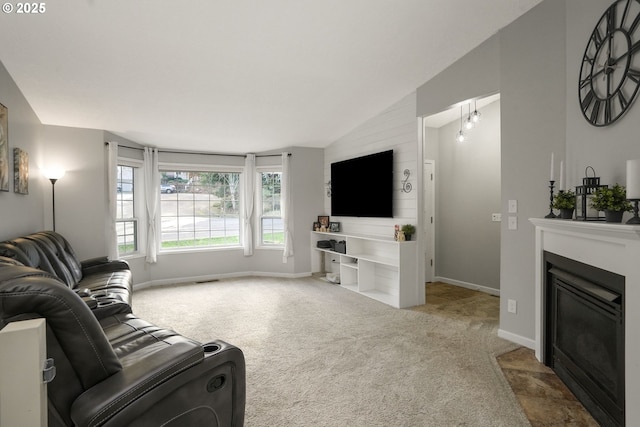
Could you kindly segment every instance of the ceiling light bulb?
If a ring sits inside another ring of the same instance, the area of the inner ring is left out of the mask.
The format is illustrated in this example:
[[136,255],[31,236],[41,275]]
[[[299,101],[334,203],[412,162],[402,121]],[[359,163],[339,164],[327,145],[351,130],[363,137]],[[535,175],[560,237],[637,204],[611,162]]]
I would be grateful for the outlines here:
[[471,116],[468,116],[464,123],[464,128],[468,130],[472,129],[474,126],[474,121],[473,121]]
[[466,138],[464,133],[461,129],[456,136],[456,141],[462,143],[460,142],[464,142]]
[[474,124],[479,122],[481,114],[477,111],[477,105],[475,100],[474,103],[474,112],[471,114],[470,115],[471,119]]

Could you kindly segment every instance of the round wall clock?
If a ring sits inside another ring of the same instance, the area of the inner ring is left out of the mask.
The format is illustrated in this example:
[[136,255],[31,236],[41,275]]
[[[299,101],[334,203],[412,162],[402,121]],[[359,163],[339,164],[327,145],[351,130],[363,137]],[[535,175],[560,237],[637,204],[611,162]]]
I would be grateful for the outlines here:
[[582,113],[588,122],[595,126],[606,126],[612,124],[626,113],[632,104],[640,87],[640,17],[640,0],[616,0],[604,13],[593,30],[589,39],[583,56],[579,79],[579,100]]

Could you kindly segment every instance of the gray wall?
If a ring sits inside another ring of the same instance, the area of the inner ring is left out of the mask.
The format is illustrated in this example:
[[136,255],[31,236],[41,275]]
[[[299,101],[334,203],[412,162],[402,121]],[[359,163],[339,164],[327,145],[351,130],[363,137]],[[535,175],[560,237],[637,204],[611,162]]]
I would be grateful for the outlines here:
[[[43,212],[44,208],[43,191],[50,191],[50,182],[42,177],[40,169],[43,165],[44,154],[42,149],[41,136],[42,127],[39,120],[6,70],[2,63],[0,63],[0,103],[8,108],[9,178],[10,192],[0,192],[0,240],[2,240],[43,228]],[[16,146],[29,154],[29,195],[20,195],[13,192],[13,150]]]
[[[55,183],[56,230],[66,237],[80,257],[88,258],[106,255],[106,222],[107,218],[104,132],[97,130],[83,129],[44,125],[43,130],[44,151],[47,163],[59,166],[66,170],[65,175]],[[51,229],[52,221],[51,209],[45,209],[45,226]],[[51,194],[49,190],[45,194],[45,206],[51,206]]]
[[612,2],[604,2],[596,0],[569,0],[567,4],[567,28],[566,51],[567,65],[566,69],[567,133],[568,184],[574,186],[582,183],[586,166],[592,165],[603,183],[611,185],[617,183],[626,184],[626,160],[640,159],[640,146],[638,132],[638,124],[640,120],[640,103],[638,99],[625,116],[613,125],[602,128],[593,127],[586,122],[580,111],[577,92],[579,72],[583,53],[593,28],[605,9]]
[[[640,158],[640,146],[637,142],[637,124],[640,118],[640,108],[636,105],[616,124],[603,128],[596,128],[588,124],[581,115],[577,99],[578,75],[584,50],[593,27],[611,2],[596,0],[545,0],[470,54],[418,89],[418,115],[430,115],[464,99],[500,91],[501,97],[501,210],[504,220],[508,216],[507,203],[511,198],[518,201],[518,231],[508,230],[506,219],[501,227],[500,285],[501,303],[500,334],[527,345],[534,343],[534,229],[527,219],[533,217],[543,217],[548,211],[548,185],[550,155],[555,152],[557,173],[559,160],[566,160],[567,184],[570,188],[580,184],[586,165],[593,165],[604,184],[625,183],[625,160]],[[496,80],[480,75],[478,79],[460,79],[464,70],[475,74],[490,73]],[[517,314],[506,313],[507,298],[518,301]],[[498,48],[497,53],[487,43]]]
[[[518,231],[507,230],[507,221],[502,222],[501,257],[501,308],[500,327],[502,331],[515,337],[534,338],[534,228],[527,220],[532,217],[543,217],[548,211],[548,183],[551,152],[560,153],[564,152],[566,127],[565,96],[565,1],[546,0],[501,32],[501,52],[500,73],[501,77],[502,145],[502,194],[503,216],[507,217],[506,206],[508,199],[516,199],[518,203]],[[507,299],[515,299],[518,304],[516,314],[506,313]],[[558,161],[562,154],[555,154]]]
[[[430,115],[458,102],[478,96],[501,92],[501,212],[504,220],[501,224],[500,281],[501,308],[500,331],[502,335],[527,345],[531,344],[534,334],[534,228],[526,219],[544,216],[548,203],[549,164],[551,152],[555,152],[558,162],[564,153],[566,124],[565,115],[565,1],[547,0],[540,4],[427,83],[418,90],[418,114]],[[518,201],[518,230],[507,230],[508,202],[511,198]],[[516,314],[506,313],[507,299],[515,299],[519,306]],[[470,77],[461,79],[464,72]]]
[[460,119],[439,128],[437,136],[439,149],[436,157],[427,152],[426,157],[436,159],[436,208],[435,225],[436,229],[435,274],[438,280],[500,290],[500,223],[491,221],[491,214],[501,212],[500,153],[500,103],[497,101],[480,109],[482,119],[477,127],[467,132],[468,140],[462,143],[455,142],[455,137],[460,129]]

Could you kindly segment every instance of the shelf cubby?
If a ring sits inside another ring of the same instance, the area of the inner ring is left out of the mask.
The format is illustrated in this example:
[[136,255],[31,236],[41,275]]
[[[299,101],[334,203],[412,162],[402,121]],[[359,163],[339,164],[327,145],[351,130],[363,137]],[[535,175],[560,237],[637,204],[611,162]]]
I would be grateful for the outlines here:
[[[342,287],[351,290],[397,308],[402,308],[421,304],[417,281],[416,254],[416,242],[399,242],[391,238],[376,236],[323,232],[312,232],[311,238],[312,252],[317,253],[312,258],[312,273],[339,273]],[[317,242],[323,240],[346,241],[346,253],[339,253],[331,250],[317,247]]]

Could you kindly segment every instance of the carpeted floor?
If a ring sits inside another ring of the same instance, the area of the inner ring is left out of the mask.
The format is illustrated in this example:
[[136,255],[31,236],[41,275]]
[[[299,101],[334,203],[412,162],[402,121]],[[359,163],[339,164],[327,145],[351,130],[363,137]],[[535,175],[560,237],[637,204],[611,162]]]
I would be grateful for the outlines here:
[[245,425],[249,427],[278,426],[475,426],[530,426],[494,357],[518,347],[497,337],[497,319],[442,316],[428,310],[398,310],[339,287],[316,279],[240,278],[202,284],[187,284],[138,290],[134,296],[134,312],[141,317],[203,342],[218,337],[243,349],[247,366],[247,399]]

